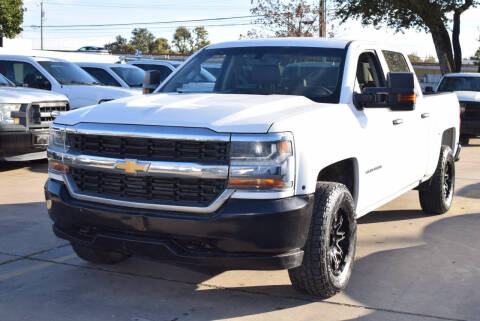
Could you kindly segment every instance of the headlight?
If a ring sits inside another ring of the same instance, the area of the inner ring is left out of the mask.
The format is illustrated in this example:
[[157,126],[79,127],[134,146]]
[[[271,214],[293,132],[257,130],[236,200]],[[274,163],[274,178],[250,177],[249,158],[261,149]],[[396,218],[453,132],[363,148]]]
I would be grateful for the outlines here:
[[[50,127],[49,148],[51,153],[60,152],[67,152],[69,145],[68,147],[66,136],[66,130],[61,128],[54,127]],[[64,164],[59,158],[51,158],[49,155],[49,160],[48,169],[50,173],[63,174],[69,172],[69,166]]]
[[0,124],[19,124],[19,118],[15,118],[11,116],[12,112],[19,111],[21,106],[21,104],[0,104]]
[[58,128],[54,127],[50,127],[49,147],[60,149],[63,151],[66,151],[68,147],[66,143],[66,131],[63,129]]
[[231,152],[231,163],[229,177],[229,188],[246,189],[258,191],[282,191],[293,189],[295,165],[293,147],[293,136],[289,133],[276,133],[264,135],[232,135]]

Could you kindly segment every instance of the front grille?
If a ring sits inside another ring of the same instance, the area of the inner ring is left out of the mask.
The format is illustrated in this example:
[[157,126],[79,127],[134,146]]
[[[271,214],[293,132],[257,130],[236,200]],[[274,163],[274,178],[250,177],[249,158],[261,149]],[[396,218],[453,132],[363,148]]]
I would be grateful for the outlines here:
[[81,154],[119,158],[130,158],[151,161],[162,161],[191,162],[215,164],[228,164],[229,142],[204,142],[185,140],[172,140],[149,138],[137,138],[110,136],[90,135],[69,133],[67,137],[70,150]]
[[54,113],[59,113],[64,112],[69,110],[69,106],[67,102],[45,102],[41,103],[35,103],[31,105],[29,115],[29,123],[30,127],[34,128],[45,127],[49,127],[50,123],[54,121],[56,117]]
[[71,168],[71,176],[80,192],[91,194],[102,197],[114,197],[121,200],[130,201],[152,201],[157,203],[179,205],[207,205],[214,201],[225,188],[226,180],[210,179],[188,179],[157,177],[146,177],[134,176],[75,168]]
[[476,120],[474,119],[480,120],[480,103],[478,102],[461,102],[466,105],[465,106],[465,111],[462,115],[462,120]]

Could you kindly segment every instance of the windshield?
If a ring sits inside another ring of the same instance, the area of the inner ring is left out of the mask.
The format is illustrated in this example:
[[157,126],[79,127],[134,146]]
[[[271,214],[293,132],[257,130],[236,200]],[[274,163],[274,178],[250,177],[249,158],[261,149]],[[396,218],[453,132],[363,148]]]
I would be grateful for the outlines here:
[[445,77],[442,81],[438,88],[438,92],[461,91],[480,91],[480,77]]
[[1,74],[0,75],[0,87],[15,87],[8,79]]
[[60,84],[65,85],[96,85],[100,83],[89,74],[75,64],[67,62],[41,61],[38,63],[49,72]]
[[297,95],[304,96],[318,102],[330,102],[334,103],[339,101],[345,49],[336,49],[301,47],[248,47],[242,48],[208,49],[202,51],[182,67],[180,71],[164,84],[159,92],[196,93],[248,94],[257,95]]
[[126,67],[111,67],[111,69],[131,87],[142,87],[144,79],[144,71],[138,68]]

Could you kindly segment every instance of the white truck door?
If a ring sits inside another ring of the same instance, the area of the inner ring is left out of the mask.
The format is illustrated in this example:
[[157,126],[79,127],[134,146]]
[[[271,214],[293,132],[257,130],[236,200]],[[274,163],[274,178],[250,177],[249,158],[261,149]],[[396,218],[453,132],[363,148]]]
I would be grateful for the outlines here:
[[[362,177],[362,186],[359,197],[359,207],[364,208],[369,208],[387,198],[398,191],[400,187],[399,183],[396,179],[397,164],[396,153],[398,153],[396,143],[399,138],[392,123],[392,119],[397,116],[388,108],[364,108],[360,113],[361,118],[365,119],[362,125],[364,134],[362,138],[364,141],[361,160],[359,164]],[[361,52],[357,63],[355,92],[360,93],[366,88],[371,87],[385,87],[385,77],[377,55],[375,50]]]
[[[396,160],[398,169],[396,173],[396,179],[403,183],[401,188],[405,188],[419,182],[423,177],[425,173],[429,154],[428,143],[428,138],[430,134],[431,121],[430,114],[421,100],[421,93],[417,92],[420,97],[413,111],[396,111],[394,120],[395,134],[398,137],[396,143],[399,150]],[[383,55],[389,72],[413,72],[403,54],[399,52],[383,50]]]

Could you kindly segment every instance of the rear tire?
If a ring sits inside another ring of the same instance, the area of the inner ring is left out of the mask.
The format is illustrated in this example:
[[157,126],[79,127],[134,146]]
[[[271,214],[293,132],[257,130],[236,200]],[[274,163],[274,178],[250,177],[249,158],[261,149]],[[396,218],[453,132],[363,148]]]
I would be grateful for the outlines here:
[[455,164],[451,148],[447,146],[442,146],[439,159],[435,173],[430,179],[430,180],[424,183],[426,188],[419,190],[420,203],[423,211],[428,214],[444,214],[450,209],[453,199],[455,183]]
[[465,135],[461,135],[460,138],[460,140],[459,141],[462,146],[467,146],[469,143],[470,137]]
[[294,288],[299,291],[323,298],[331,297],[345,288],[349,280],[352,270],[355,253],[356,239],[356,222],[354,201],[349,191],[344,184],[323,182],[317,184],[312,220],[308,237],[304,250],[304,258],[301,266],[289,270],[289,276]]
[[107,264],[112,265],[126,260],[130,257],[123,253],[118,252],[114,252],[101,249],[94,248],[82,245],[75,243],[71,243],[73,249],[77,255],[79,257],[84,260],[92,263]]

